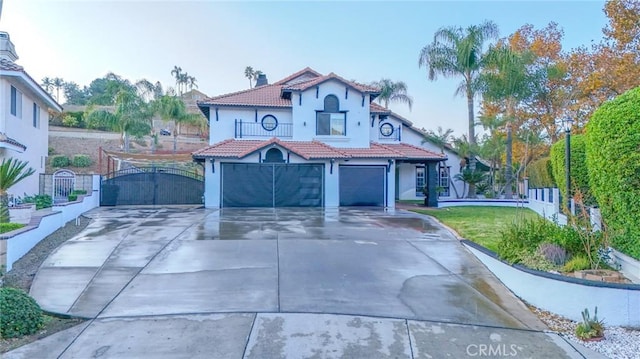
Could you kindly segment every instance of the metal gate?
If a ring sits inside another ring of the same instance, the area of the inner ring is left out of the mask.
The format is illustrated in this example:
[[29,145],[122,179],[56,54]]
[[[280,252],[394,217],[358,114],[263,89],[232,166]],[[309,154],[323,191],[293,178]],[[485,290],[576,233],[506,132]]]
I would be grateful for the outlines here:
[[101,195],[100,206],[129,205],[161,205],[184,204],[203,204],[204,184],[203,176],[193,172],[173,168],[157,167],[142,167],[138,168],[130,168],[110,173],[102,177],[101,186]]

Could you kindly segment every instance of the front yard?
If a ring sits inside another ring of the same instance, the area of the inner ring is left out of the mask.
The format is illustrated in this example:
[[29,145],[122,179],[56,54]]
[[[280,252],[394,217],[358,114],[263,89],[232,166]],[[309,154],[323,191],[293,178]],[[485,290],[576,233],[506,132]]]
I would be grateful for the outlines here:
[[466,206],[434,209],[416,209],[412,211],[434,217],[453,229],[461,236],[467,239],[477,243],[497,253],[497,244],[501,238],[501,232],[506,229],[508,225],[513,223],[517,220],[522,220],[538,218],[538,214],[526,208],[492,207]]

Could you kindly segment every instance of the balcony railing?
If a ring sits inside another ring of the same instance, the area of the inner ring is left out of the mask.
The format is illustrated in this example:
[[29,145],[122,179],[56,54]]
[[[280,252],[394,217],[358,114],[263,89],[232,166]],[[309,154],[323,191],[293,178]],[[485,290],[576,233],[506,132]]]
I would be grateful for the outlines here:
[[[401,130],[402,132],[401,126],[396,127],[392,127],[390,126],[389,129],[383,129],[381,128],[378,133],[378,139],[380,140],[397,141],[401,141]],[[388,130],[393,129],[390,131]],[[388,132],[383,132],[386,131]]]
[[264,124],[260,122],[245,122],[241,120],[235,120],[235,138],[254,137],[267,137],[288,138],[292,138],[293,127],[293,123],[276,123],[275,126],[272,124]]

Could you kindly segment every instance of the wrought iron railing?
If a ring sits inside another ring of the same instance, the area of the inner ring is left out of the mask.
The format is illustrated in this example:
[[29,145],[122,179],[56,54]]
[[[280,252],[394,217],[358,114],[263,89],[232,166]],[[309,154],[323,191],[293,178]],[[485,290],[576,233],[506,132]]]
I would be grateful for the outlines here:
[[389,134],[383,134],[380,130],[378,134],[378,139],[381,140],[397,141],[401,141],[401,126],[397,126],[399,127],[389,127],[392,128],[392,132]]
[[204,179],[203,175],[199,174],[199,173],[182,169],[167,167],[160,167],[150,166],[148,167],[133,167],[109,173],[102,176],[102,180],[105,180],[124,175],[132,174],[147,173],[158,173],[171,174],[178,175],[195,179],[203,181]]
[[290,138],[292,137],[293,127],[293,123],[276,123],[275,125],[271,123],[267,125],[260,122],[245,122],[241,120],[235,120],[235,138],[254,137],[267,137]]

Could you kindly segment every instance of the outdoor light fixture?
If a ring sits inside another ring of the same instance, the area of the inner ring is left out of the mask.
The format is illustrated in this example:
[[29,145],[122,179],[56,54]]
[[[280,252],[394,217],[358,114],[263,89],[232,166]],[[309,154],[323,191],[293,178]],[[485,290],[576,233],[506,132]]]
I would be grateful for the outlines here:
[[330,162],[330,174],[334,173],[333,172],[333,166],[335,162],[335,159],[331,159]]
[[215,160],[213,159],[211,159],[211,167],[212,173],[215,173]]
[[393,165],[394,161],[393,159],[389,159],[388,162],[387,172],[389,173],[392,165]]
[[570,117],[566,117],[562,122],[565,132],[565,165],[566,187],[566,197],[567,209],[570,213],[571,209],[571,189],[570,166],[570,155],[571,157],[570,148],[570,137],[571,129],[573,121]]

